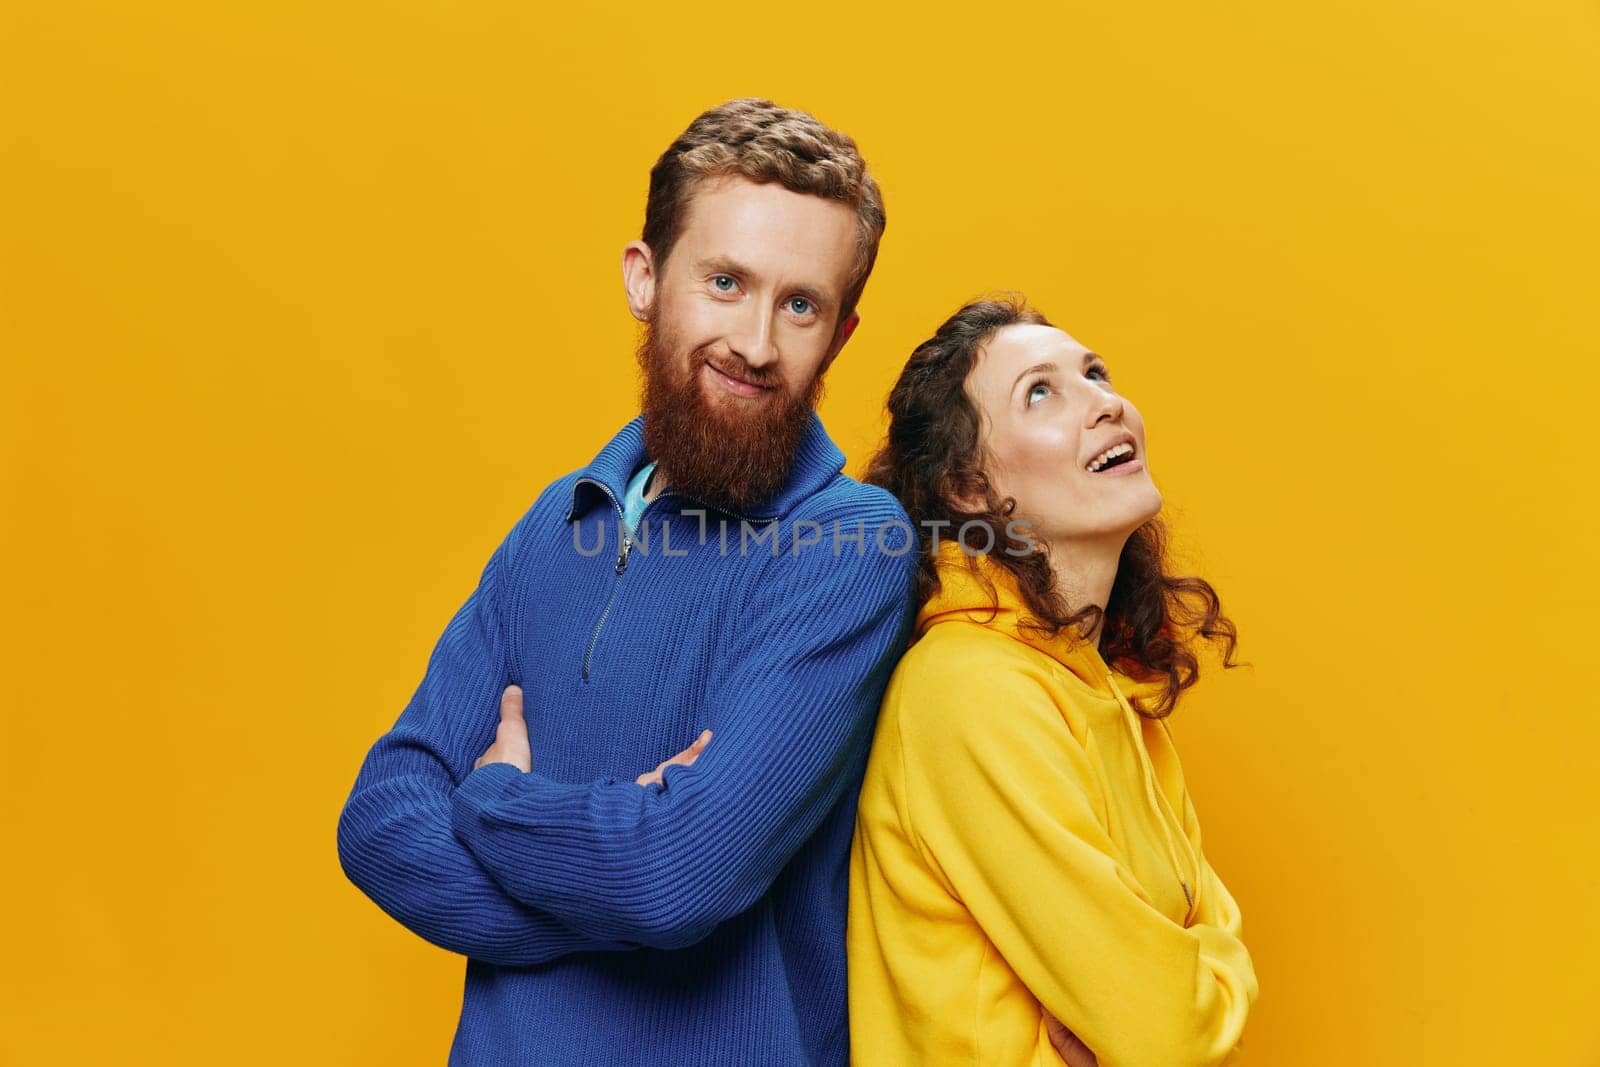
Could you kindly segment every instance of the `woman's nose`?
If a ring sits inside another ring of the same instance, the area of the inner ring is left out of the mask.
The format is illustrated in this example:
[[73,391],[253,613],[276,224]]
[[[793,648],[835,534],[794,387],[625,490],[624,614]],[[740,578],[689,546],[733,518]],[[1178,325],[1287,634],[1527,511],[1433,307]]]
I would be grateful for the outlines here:
[[1103,421],[1116,421],[1122,417],[1125,406],[1120,396],[1114,390],[1085,381],[1081,385],[1088,393],[1084,424],[1086,428],[1093,428]]

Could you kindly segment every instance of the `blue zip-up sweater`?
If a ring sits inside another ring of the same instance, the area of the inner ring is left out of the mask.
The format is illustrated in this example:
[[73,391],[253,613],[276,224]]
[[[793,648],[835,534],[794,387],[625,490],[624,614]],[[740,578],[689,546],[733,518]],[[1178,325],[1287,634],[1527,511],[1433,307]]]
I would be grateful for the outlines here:
[[[904,511],[889,493],[843,475],[843,457],[815,415],[784,487],[748,516],[713,510],[668,488],[644,508],[636,536],[618,537],[627,477],[645,460],[641,415],[621,430],[586,467],[549,484],[489,558],[477,587],[448,624],[407,707],[367,754],[338,822],[338,850],[346,875],[392,917],[432,943],[468,956],[463,1004],[448,1062],[461,1065],[847,1065],[845,938],[849,852],[857,796],[881,695],[912,628],[916,544]],[[511,682],[522,686],[534,770],[474,762],[495,738],[501,692]],[[706,727],[712,742],[692,766],[669,766],[661,784],[641,788],[634,779],[686,746]]]

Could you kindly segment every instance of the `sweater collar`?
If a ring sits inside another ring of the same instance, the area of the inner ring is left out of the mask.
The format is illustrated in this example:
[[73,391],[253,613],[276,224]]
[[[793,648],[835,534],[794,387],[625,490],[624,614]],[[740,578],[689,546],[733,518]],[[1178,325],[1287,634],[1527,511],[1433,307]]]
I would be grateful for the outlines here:
[[[764,523],[782,518],[801,502],[819,490],[843,470],[846,458],[827,433],[818,414],[813,410],[787,478],[775,495],[742,513],[725,508],[716,510],[753,523]],[[628,482],[635,470],[649,458],[643,441],[644,415],[640,414],[623,427],[595,456],[579,474],[573,488],[572,502],[566,517],[569,522],[599,499],[605,499],[607,495],[620,506]],[[694,500],[683,493],[681,499]],[[667,494],[675,492],[669,484]]]

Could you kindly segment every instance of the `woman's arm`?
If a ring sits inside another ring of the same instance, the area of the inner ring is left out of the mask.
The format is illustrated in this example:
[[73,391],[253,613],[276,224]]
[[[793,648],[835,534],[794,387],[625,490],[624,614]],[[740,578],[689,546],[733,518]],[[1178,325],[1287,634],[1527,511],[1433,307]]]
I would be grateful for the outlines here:
[[1223,928],[1238,937],[1241,930],[1241,913],[1236,901],[1213,869],[1203,850],[1200,823],[1186,787],[1183,794],[1183,830],[1200,862],[1198,900],[1195,921],[1208,923]]
[[1223,922],[1180,926],[1155,907],[1133,873],[1122,862],[1098,816],[1090,788],[1094,778],[1087,755],[1065,724],[1044,680],[1011,662],[978,663],[946,659],[903,688],[899,725],[909,818],[930,862],[1040,1003],[1097,1055],[1100,1067],[1184,1067],[1225,1063],[1235,1050],[1258,989],[1252,961],[1239,936],[1236,908],[1216,913]]

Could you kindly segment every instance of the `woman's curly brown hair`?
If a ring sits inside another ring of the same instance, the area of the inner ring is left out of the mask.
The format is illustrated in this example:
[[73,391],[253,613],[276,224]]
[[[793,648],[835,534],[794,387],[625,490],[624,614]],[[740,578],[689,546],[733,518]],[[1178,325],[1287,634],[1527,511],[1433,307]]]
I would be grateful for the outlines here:
[[[1130,701],[1145,718],[1161,719],[1173,712],[1180,694],[1199,679],[1199,664],[1191,643],[1196,636],[1222,645],[1222,666],[1231,667],[1238,631],[1222,612],[1217,594],[1204,578],[1168,574],[1166,527],[1154,517],[1132,533],[1124,546],[1107,604],[1072,609],[1058,592],[1045,545],[1017,535],[1012,522],[1016,499],[999,497],[984,472],[985,455],[980,411],[965,387],[982,345],[999,329],[1016,324],[1052,325],[1021,296],[1005,295],[964,305],[912,353],[887,402],[891,418],[885,444],[869,461],[863,480],[890,490],[901,501],[920,540],[918,602],[925,602],[939,587],[935,551],[938,530],[955,531],[969,556],[984,555],[1014,576],[1032,617],[1022,624],[1051,636],[1066,630],[1079,639],[1102,620],[1101,653],[1108,665],[1139,681],[1164,680],[1164,689],[1152,709],[1136,696]],[[981,510],[967,510],[956,501],[983,499]],[[975,557],[968,562],[981,579]]]

